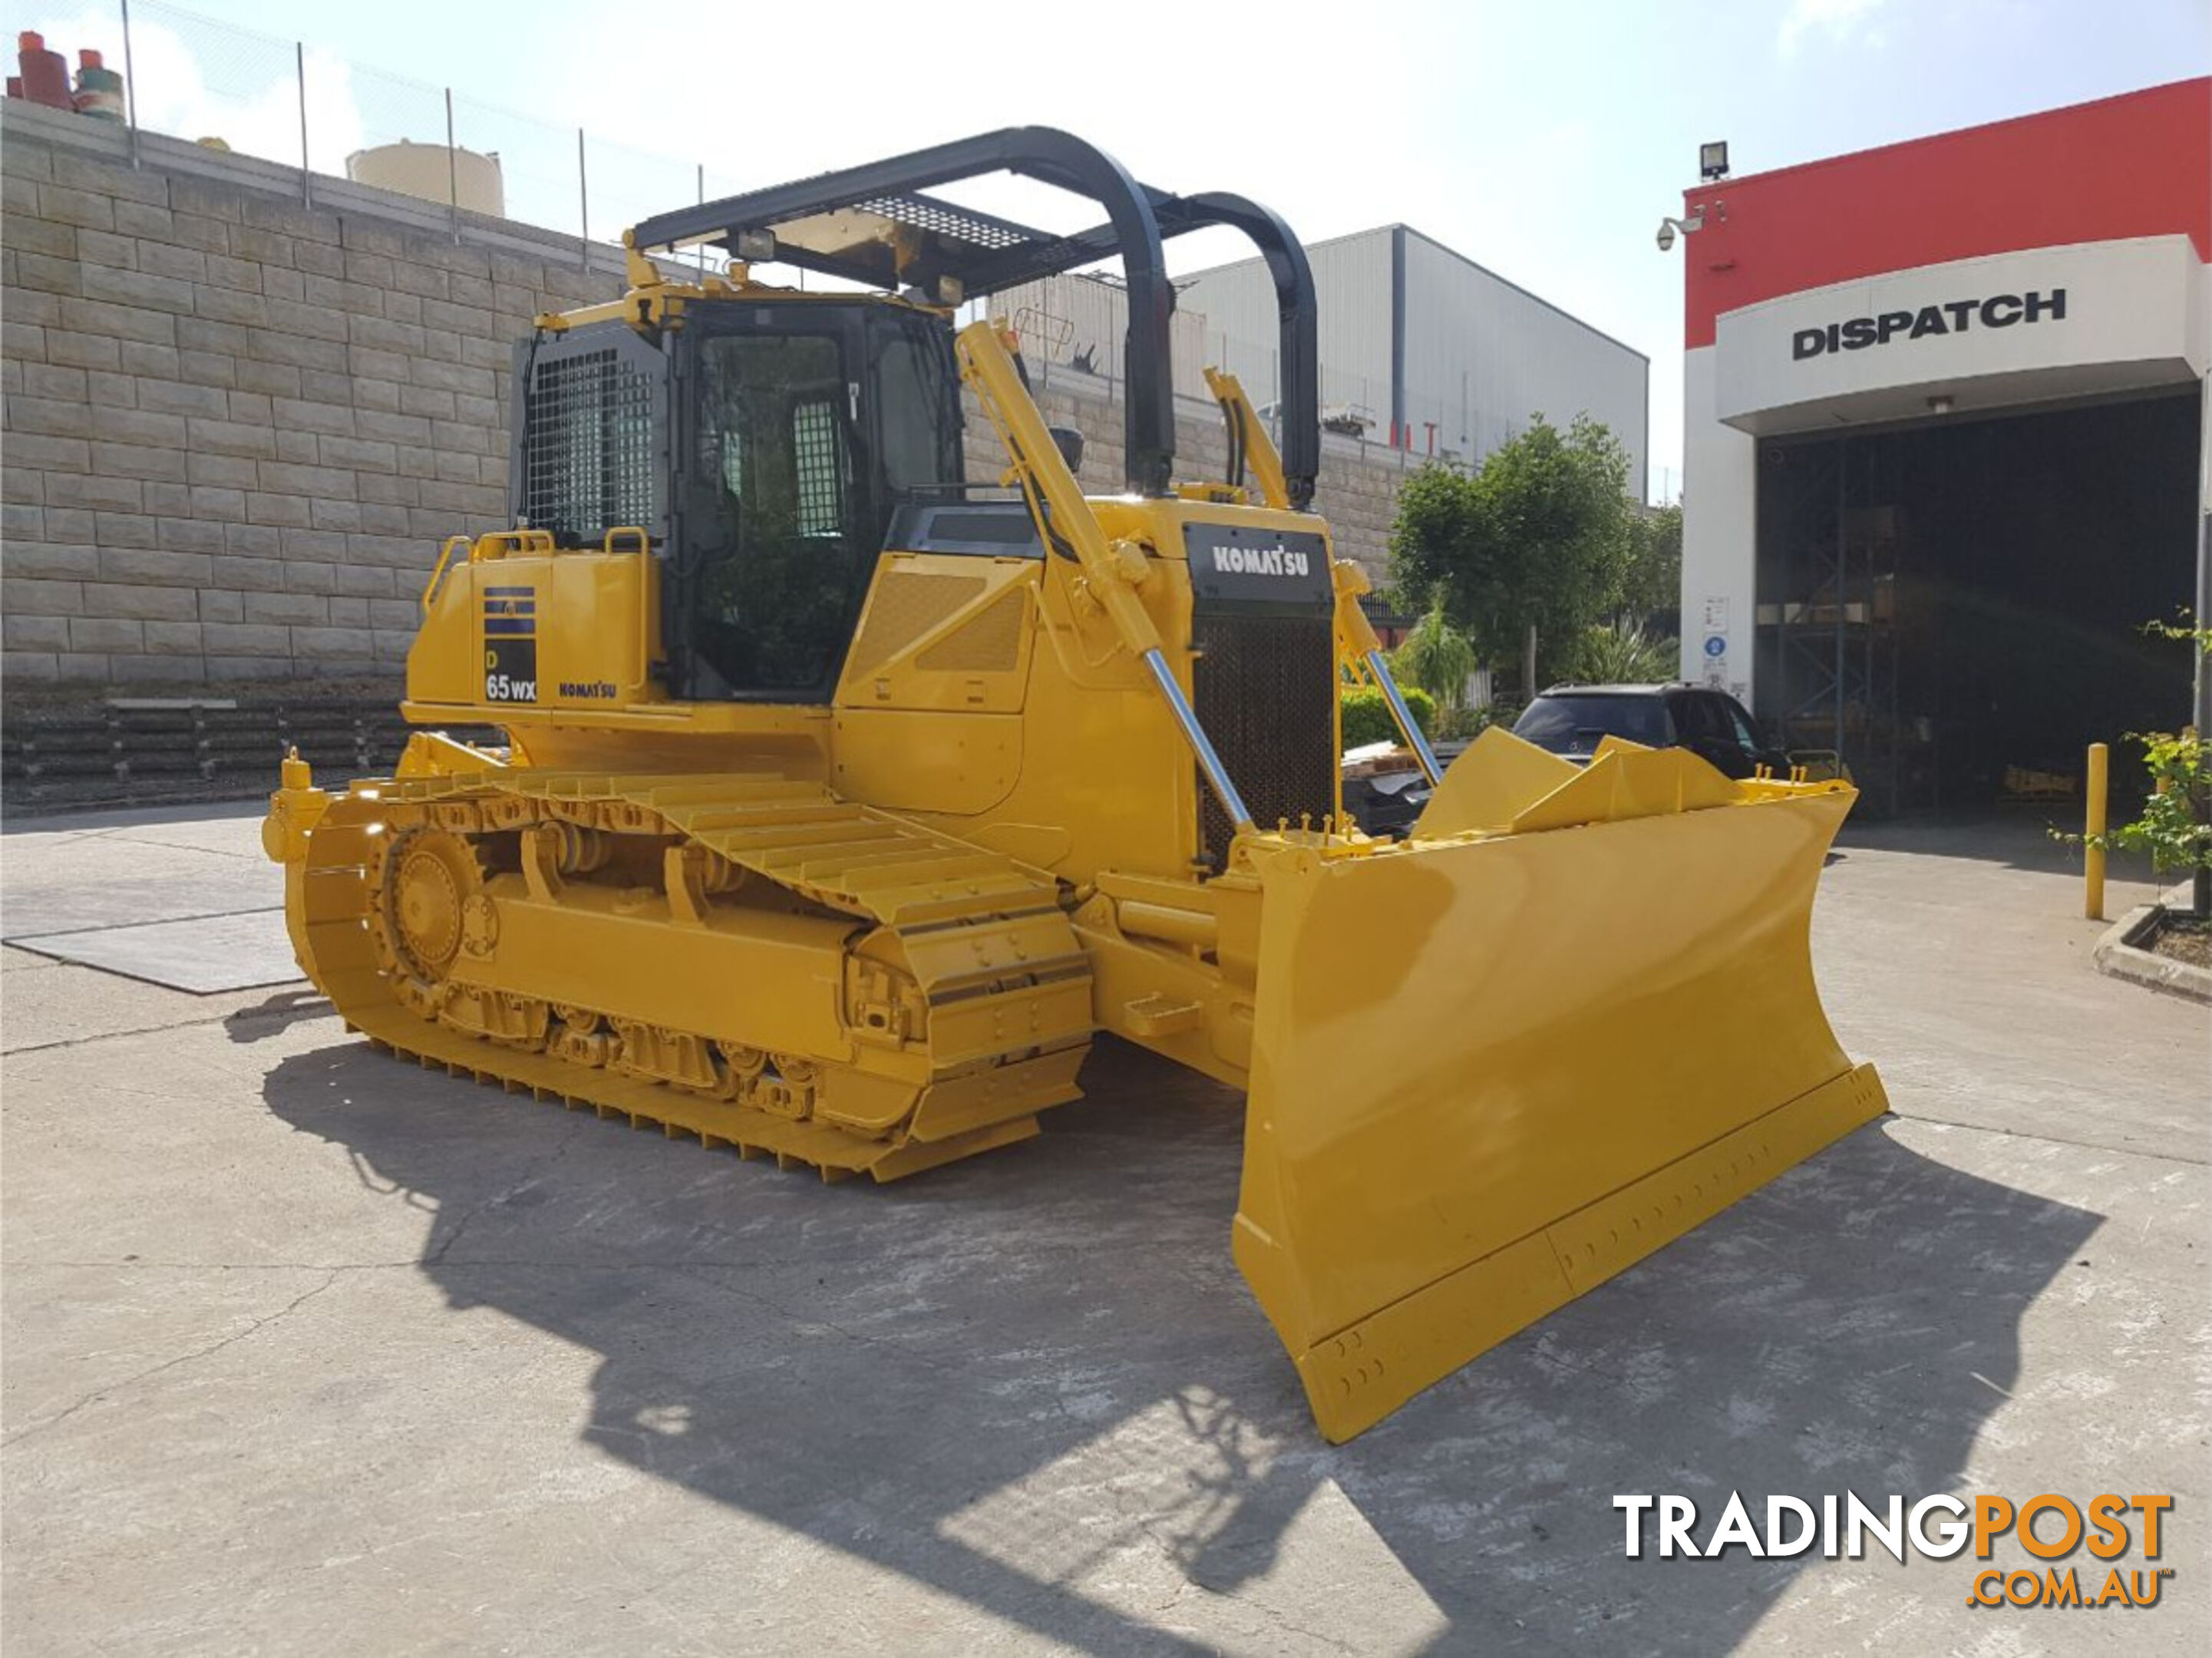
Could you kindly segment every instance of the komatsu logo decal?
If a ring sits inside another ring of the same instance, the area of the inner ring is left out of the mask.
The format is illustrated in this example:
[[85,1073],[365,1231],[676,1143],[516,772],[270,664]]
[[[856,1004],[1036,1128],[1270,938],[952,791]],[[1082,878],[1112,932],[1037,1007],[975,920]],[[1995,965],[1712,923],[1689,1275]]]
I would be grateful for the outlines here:
[[1333,604],[1333,586],[1327,538],[1317,532],[1244,525],[1198,522],[1185,526],[1185,543],[1194,599],[1201,608],[1227,607],[1273,613],[1323,614]]
[[484,645],[484,699],[495,702],[534,702],[538,698],[538,679],[535,589],[528,586],[486,586],[482,593],[482,626]]
[[1249,547],[1219,544],[1212,549],[1212,568],[1216,572],[1257,575],[1304,577],[1310,572],[1310,556],[1307,552],[1279,544],[1269,547]]
[[2008,294],[1928,305],[1915,310],[1901,309],[1795,331],[1792,337],[1792,357],[1796,361],[1908,340],[1969,331],[1972,328],[2000,329],[2023,323],[2066,320],[2067,290],[2057,287],[2048,293]]

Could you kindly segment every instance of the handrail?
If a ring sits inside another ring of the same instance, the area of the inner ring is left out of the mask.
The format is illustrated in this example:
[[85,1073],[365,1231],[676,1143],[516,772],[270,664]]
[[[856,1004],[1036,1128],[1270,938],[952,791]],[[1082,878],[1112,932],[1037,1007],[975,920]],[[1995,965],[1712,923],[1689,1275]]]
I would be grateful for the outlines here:
[[455,549],[471,549],[471,538],[464,535],[457,535],[447,538],[422,596],[421,603],[426,615],[429,610]]
[[[426,614],[433,604],[456,550],[466,549],[466,562],[492,562],[508,556],[550,555],[557,550],[551,531],[532,529],[489,531],[472,539],[464,534],[447,537],[421,600]],[[646,532],[638,530],[635,533],[643,538]]]

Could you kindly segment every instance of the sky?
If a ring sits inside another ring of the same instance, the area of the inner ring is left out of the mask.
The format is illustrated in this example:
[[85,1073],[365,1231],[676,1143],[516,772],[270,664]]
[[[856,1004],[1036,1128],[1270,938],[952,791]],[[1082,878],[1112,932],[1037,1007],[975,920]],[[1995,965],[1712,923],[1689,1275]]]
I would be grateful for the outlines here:
[[[1680,489],[1682,245],[1660,254],[1655,228],[1695,182],[1698,143],[1725,138],[1736,176],[2207,73],[2212,67],[2212,0],[1648,0],[1232,5],[1216,0],[1115,0],[1091,6],[928,8],[854,0],[829,6],[617,9],[564,1],[388,0],[362,7],[301,6],[297,0],[197,0],[189,9],[136,0],[132,51],[142,122],[188,137],[214,131],[250,152],[296,156],[300,118],[291,73],[295,39],[307,58],[309,151],[316,171],[340,173],[351,149],[401,137],[443,142],[446,85],[454,88],[459,143],[501,154],[512,212],[575,230],[574,129],[591,131],[589,229],[609,238],[630,219],[695,198],[756,187],[1012,124],[1063,125],[1112,151],[1139,177],[1169,190],[1231,189],[1269,203],[1309,241],[1403,221],[1646,354],[1651,360],[1651,494],[1669,498]],[[58,49],[99,45],[121,67],[114,7],[15,0],[10,27],[42,27]],[[1097,216],[1042,188],[1010,181],[947,193],[1054,230]],[[1173,267],[1190,270],[1246,255],[1247,245],[1212,232],[1170,245]]]

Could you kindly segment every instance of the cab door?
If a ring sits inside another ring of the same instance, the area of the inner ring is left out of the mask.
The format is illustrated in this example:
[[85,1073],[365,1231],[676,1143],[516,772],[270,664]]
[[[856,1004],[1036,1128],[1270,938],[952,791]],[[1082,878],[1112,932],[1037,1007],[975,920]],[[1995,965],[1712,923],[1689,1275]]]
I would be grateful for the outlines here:
[[850,369],[850,330],[832,307],[744,307],[731,327],[703,328],[688,344],[680,557],[682,601],[671,620],[690,699],[826,702],[848,639],[872,549],[861,531],[866,497],[855,429],[860,390]]

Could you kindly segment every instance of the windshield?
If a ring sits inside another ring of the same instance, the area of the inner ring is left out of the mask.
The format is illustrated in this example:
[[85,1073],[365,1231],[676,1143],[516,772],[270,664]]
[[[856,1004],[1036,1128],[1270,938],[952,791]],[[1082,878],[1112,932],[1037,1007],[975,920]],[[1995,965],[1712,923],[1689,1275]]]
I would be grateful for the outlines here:
[[941,331],[933,325],[906,324],[884,318],[874,328],[877,398],[881,451],[886,483],[894,495],[960,482],[959,412],[956,372]]
[[1542,695],[1528,706],[1513,726],[1513,734],[1548,750],[1560,754],[1592,752],[1604,736],[1611,735],[1650,746],[1665,746],[1672,741],[1663,700],[1657,696],[1565,693]]

